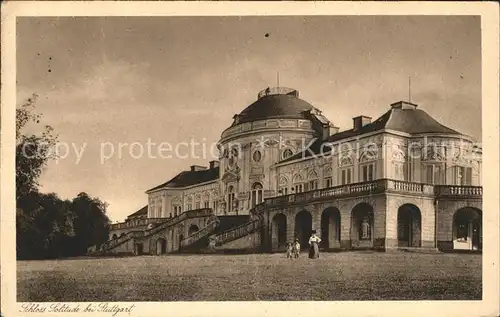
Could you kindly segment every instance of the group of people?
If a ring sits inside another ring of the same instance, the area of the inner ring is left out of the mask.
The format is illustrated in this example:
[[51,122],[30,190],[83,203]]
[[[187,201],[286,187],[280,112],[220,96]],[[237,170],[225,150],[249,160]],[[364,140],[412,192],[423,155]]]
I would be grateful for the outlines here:
[[[309,239],[309,258],[312,259],[317,259],[319,256],[319,244],[321,241],[320,237],[316,235],[316,231],[314,230],[313,229],[311,237]],[[298,258],[300,253],[300,243],[298,238],[296,238],[294,242],[291,242],[287,243],[286,248],[286,257],[291,259],[294,258]]]

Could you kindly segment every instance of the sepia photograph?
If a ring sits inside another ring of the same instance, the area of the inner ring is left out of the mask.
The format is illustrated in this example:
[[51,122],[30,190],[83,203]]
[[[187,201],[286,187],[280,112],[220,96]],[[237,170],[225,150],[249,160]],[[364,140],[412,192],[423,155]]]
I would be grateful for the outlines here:
[[[282,15],[80,16],[17,16],[15,20],[15,145],[15,240],[15,295],[21,313],[86,312],[133,315],[134,302],[431,301],[483,301],[486,237],[497,237],[497,232],[485,233],[485,214],[499,212],[483,205],[483,189],[488,176],[483,157],[484,128],[481,15]],[[78,307],[63,302],[80,302]]]

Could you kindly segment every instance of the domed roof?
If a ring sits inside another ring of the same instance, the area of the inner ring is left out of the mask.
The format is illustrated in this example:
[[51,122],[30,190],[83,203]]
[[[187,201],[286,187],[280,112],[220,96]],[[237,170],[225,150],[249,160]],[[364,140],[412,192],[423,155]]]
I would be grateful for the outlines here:
[[234,117],[233,126],[238,124],[271,118],[290,119],[302,119],[306,118],[305,113],[306,112],[315,108],[312,105],[298,97],[298,91],[288,88],[281,87],[277,88],[269,88],[260,92],[257,100],[246,108],[239,114]]

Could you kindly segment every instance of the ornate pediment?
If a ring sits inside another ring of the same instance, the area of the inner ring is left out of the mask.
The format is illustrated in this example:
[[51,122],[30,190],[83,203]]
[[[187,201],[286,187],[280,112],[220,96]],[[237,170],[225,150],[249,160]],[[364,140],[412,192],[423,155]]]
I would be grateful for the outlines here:
[[319,177],[317,171],[313,168],[309,170],[308,177],[309,180],[318,179]]
[[265,174],[254,174],[249,176],[249,180],[253,182],[258,182],[262,181],[265,177]]
[[287,186],[288,184],[288,180],[286,176],[282,175],[280,175],[279,181],[279,185],[282,186]]
[[238,192],[237,199],[240,200],[248,200],[250,197],[250,193],[248,192],[240,192],[239,194]]
[[347,155],[344,155],[339,158],[339,166],[341,167],[353,165],[353,161],[351,156]]
[[422,151],[422,160],[435,161],[445,161],[445,158],[443,154],[443,149],[440,147],[435,147],[429,146],[425,148],[425,151]]
[[234,171],[228,171],[224,173],[221,179],[224,183],[236,182],[239,181],[240,178],[239,171],[238,172]]

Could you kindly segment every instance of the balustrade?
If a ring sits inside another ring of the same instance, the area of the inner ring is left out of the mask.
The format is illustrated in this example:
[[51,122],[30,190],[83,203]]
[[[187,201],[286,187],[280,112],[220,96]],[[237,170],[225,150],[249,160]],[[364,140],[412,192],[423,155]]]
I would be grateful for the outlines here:
[[245,236],[249,234],[254,232],[260,228],[261,220],[254,220],[234,228],[225,231],[220,233],[215,237],[216,245],[221,245],[228,242],[232,241]]
[[458,197],[462,196],[467,197],[481,197],[483,194],[483,188],[479,186],[468,186],[448,185],[440,185],[435,187],[435,192],[436,196],[453,196]]
[[181,241],[181,247],[185,247],[201,239],[211,233],[215,229],[218,224],[218,220],[210,222],[207,226],[196,232],[190,236],[186,238]]
[[374,181],[359,183],[343,185],[311,191],[281,196],[266,198],[264,202],[264,206],[278,206],[293,203],[307,202],[317,199],[333,197],[341,197],[355,194],[359,195],[375,193],[379,193],[387,191],[425,195],[430,196],[434,195],[439,196],[482,196],[482,187],[474,186],[463,186],[443,185],[435,186],[427,184],[404,181],[387,179],[374,180]]
[[192,210],[184,212],[179,215],[168,220],[148,230],[147,229],[143,236],[149,236],[153,234],[157,233],[174,224],[185,220],[191,218],[201,217],[208,216],[212,214],[212,210],[209,208],[204,208],[202,209]]

